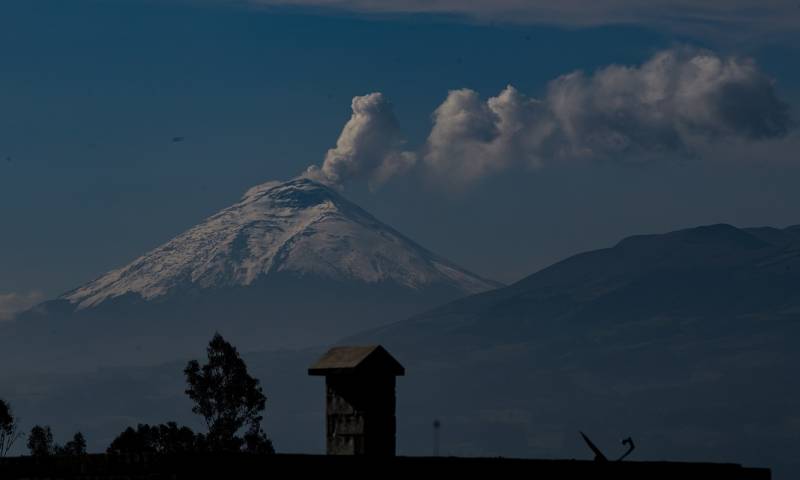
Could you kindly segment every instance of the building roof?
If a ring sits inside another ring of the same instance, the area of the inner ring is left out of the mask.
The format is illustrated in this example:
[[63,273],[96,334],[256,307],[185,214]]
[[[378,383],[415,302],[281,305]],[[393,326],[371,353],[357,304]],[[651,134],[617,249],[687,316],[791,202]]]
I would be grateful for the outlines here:
[[373,373],[400,376],[405,375],[405,368],[379,344],[369,346],[348,346],[334,347],[329,350],[308,369],[309,375],[320,375],[325,376],[330,375],[363,373]]

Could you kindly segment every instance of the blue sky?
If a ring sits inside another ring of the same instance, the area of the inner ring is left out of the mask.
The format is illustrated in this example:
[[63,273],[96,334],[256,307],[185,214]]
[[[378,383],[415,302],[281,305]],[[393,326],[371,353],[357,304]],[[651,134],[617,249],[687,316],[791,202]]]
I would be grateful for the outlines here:
[[[456,2],[440,1],[434,12],[414,10],[414,2],[390,2],[393,11],[375,13],[368,2],[351,2],[348,8],[320,8],[325,2],[257,9],[245,2],[110,0],[5,0],[0,6],[0,304],[15,305],[61,293],[129,261],[239,198],[248,187],[266,180],[293,178],[312,164],[320,165],[351,115],[352,97],[380,91],[390,103],[408,149],[423,158],[435,111],[453,89],[470,88],[485,101],[511,84],[531,99],[546,97],[550,80],[580,69],[588,76],[610,64],[639,66],[663,51],[686,49],[710,51],[721,58],[751,58],[793,118],[800,98],[800,45],[795,13],[782,2],[755,8],[742,1],[733,3],[775,23],[772,30],[709,10],[691,21],[659,21],[664,10],[629,9],[637,14],[621,20],[617,9],[590,21],[570,10],[513,15],[515,2],[496,4],[508,8],[465,10]],[[546,162],[546,167],[504,166],[455,190],[419,168],[371,192],[359,177],[345,186],[345,194],[416,241],[481,274],[510,282],[575,252],[608,246],[624,236],[720,222],[744,226],[800,224],[800,169],[796,162],[797,133],[793,122],[783,134],[760,140],[716,135],[696,152],[671,151],[647,161],[605,155],[596,160]]]

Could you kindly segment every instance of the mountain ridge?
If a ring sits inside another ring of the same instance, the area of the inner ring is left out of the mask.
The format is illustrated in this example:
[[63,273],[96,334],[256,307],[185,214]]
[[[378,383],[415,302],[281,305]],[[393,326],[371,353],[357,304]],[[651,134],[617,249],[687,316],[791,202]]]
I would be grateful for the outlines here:
[[285,182],[268,182],[249,189],[239,202],[209,217],[204,221],[131,262],[61,296],[80,309],[94,307],[108,299],[128,293],[139,294],[145,301],[165,295],[188,284],[202,289],[214,287],[248,286],[258,278],[278,272],[292,272],[300,276],[315,275],[338,280],[354,280],[369,283],[391,282],[417,290],[436,283],[449,283],[468,294],[502,285],[471,273],[420,246],[326,186],[303,178]]
[[[510,317],[515,323],[528,316],[533,321],[555,322],[560,318],[581,318],[606,307],[615,298],[633,291],[652,297],[647,308],[660,308],[667,313],[688,301],[704,303],[706,308],[726,312],[736,307],[756,310],[763,307],[757,301],[772,309],[780,309],[779,301],[800,301],[800,291],[795,295],[790,279],[800,275],[800,228],[794,226],[778,229],[769,227],[739,228],[724,223],[679,230],[663,234],[637,235],[624,238],[613,246],[576,254],[542,269],[507,286],[458,299],[398,323],[379,327],[346,341],[377,341],[405,328],[436,328],[437,324],[480,331],[492,325],[497,329],[501,320]],[[740,292],[738,297],[726,300],[722,294],[699,295],[710,286],[701,284],[701,279],[716,282],[722,287]],[[684,275],[686,280],[659,294],[659,290]],[[746,293],[747,288],[758,288],[763,297]]]
[[0,325],[0,359],[26,358],[27,362],[14,364],[14,368],[44,371],[50,368],[82,370],[104,365],[130,365],[153,364],[188,355],[219,331],[245,351],[278,348],[301,348],[331,342],[349,334],[396,321],[467,294],[494,288],[501,284],[484,279],[413,242],[331,188],[301,177],[284,182],[269,182],[250,188],[237,202],[118,269],[20,314],[15,320]]

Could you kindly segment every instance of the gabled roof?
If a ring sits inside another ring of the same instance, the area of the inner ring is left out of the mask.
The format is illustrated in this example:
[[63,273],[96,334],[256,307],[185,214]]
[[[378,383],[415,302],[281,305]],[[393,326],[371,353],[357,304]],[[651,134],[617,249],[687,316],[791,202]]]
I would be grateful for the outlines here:
[[405,368],[380,345],[370,346],[349,346],[333,347],[311,366],[308,371],[309,375],[320,375],[325,376],[330,375],[363,373],[372,373],[388,375],[401,376],[405,374]]

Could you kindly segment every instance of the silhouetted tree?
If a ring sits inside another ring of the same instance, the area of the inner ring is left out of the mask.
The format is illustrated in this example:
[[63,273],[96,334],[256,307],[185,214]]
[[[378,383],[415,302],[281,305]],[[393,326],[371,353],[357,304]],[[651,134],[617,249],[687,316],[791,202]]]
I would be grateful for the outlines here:
[[260,424],[266,400],[258,380],[249,375],[246,365],[235,348],[217,333],[210,342],[207,349],[208,362],[202,366],[195,360],[190,361],[184,370],[189,388],[185,392],[195,403],[192,411],[204,417],[208,430],[208,438],[210,449],[217,451],[231,451],[246,448],[246,441],[235,436],[246,425],[253,434],[253,442],[260,436],[266,437],[261,430]]
[[158,438],[157,450],[161,453],[170,454],[178,453],[201,452],[207,450],[205,437],[201,434],[195,434],[189,427],[178,427],[175,422],[169,422],[165,425],[159,425],[157,438]]
[[136,429],[129,427],[115,438],[107,449],[107,453],[113,454],[132,453],[156,453],[158,443],[153,434],[153,429],[148,425],[139,424]]
[[[259,454],[274,454],[273,445],[261,427],[261,413],[265,407],[266,399],[257,379],[250,376],[236,349],[219,334],[215,334],[207,348],[208,362],[201,366],[197,360],[190,361],[184,371],[188,386],[186,393],[194,402],[193,412],[202,415],[208,428],[208,435],[196,434],[188,427],[179,427],[173,422],[154,426],[139,424],[136,429],[129,427],[114,439],[106,452],[111,454],[138,453],[169,454],[199,452],[240,451]],[[244,427],[248,427],[242,439],[236,435]]]
[[244,436],[244,444],[242,448],[244,452],[256,454],[274,454],[275,452],[272,442],[266,435],[259,425],[258,425],[249,429]]
[[55,446],[55,453],[58,455],[86,455],[86,442],[84,437],[81,432],[77,432],[73,437],[73,439],[65,444],[63,447],[59,446]]
[[0,457],[6,456],[16,440],[23,434],[18,431],[18,422],[12,411],[10,404],[4,400],[0,398]]
[[55,451],[53,443],[53,437],[52,432],[49,426],[42,427],[42,426],[37,425],[32,428],[28,438],[27,446],[32,456],[45,456],[52,455]]
[[107,453],[115,454],[128,453],[147,453],[168,454],[198,452],[207,451],[204,435],[196,434],[187,427],[178,427],[176,423],[170,422],[166,424],[152,426],[140,423],[135,431],[131,426],[115,438],[107,450]]

